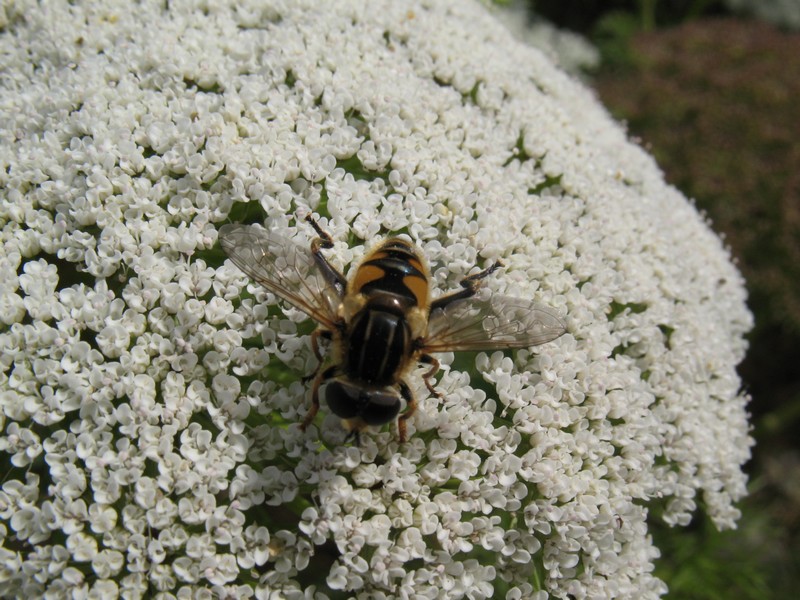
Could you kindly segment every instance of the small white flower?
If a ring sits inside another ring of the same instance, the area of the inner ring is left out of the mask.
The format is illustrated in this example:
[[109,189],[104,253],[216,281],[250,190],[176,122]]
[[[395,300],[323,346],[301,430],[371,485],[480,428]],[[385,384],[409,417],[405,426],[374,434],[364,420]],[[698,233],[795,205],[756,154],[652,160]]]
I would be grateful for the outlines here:
[[173,569],[179,581],[190,583],[194,583],[198,582],[200,578],[199,567],[199,563],[198,563],[187,556],[178,556],[173,563]]
[[101,550],[92,557],[92,568],[97,576],[102,579],[108,579],[119,573],[124,564],[124,557],[121,552],[114,550]]
[[22,320],[26,312],[26,308],[23,300],[18,294],[13,291],[5,288],[0,294],[0,320],[7,326]]
[[78,569],[74,567],[68,567],[61,573],[62,581],[79,593],[84,587],[85,578],[83,573]]
[[90,591],[89,589],[88,597],[92,600],[102,600],[108,598],[118,597],[119,591],[119,586],[115,581],[108,579],[100,579],[92,584]]
[[204,574],[205,578],[214,585],[220,585],[231,582],[235,579],[239,572],[235,557],[229,554],[224,554],[206,558],[201,561],[200,567]]
[[129,595],[134,597],[138,596],[140,597],[145,595],[149,589],[149,583],[145,574],[139,572],[135,572],[122,578],[120,585],[121,592],[121,596]]
[[173,589],[177,582],[176,578],[172,570],[169,566],[161,564],[156,564],[149,570],[148,577],[154,588],[162,592],[167,592]]
[[472,452],[463,450],[455,453],[450,456],[448,462],[450,475],[455,478],[464,481],[469,479],[477,474],[481,461],[477,454]]
[[0,439],[0,450],[4,450],[12,455],[11,462],[15,467],[24,467],[30,464],[41,453],[42,449],[38,436],[32,431],[26,428],[20,428],[17,423],[12,422],[8,427],[6,436]]
[[95,339],[100,349],[104,355],[110,358],[118,358],[128,349],[130,342],[130,336],[128,331],[120,323],[111,323],[102,329],[97,335]]
[[76,532],[69,536],[66,541],[66,547],[71,553],[73,560],[79,562],[84,562],[91,561],[97,553],[97,544],[95,539],[90,535],[80,532]]
[[239,380],[237,378],[223,374],[217,374],[214,378],[212,384],[212,389],[217,400],[220,404],[224,404],[233,400],[239,395],[241,389]]

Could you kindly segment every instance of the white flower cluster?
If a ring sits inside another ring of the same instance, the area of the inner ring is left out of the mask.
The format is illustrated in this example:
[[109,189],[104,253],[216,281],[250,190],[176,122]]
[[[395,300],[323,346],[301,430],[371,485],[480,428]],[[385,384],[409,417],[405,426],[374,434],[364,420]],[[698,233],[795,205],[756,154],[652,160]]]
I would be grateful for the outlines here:
[[542,17],[528,14],[528,4],[522,0],[514,0],[508,5],[496,5],[495,16],[520,40],[542,50],[564,70],[577,75],[598,68],[600,61],[600,52],[589,40],[578,34],[565,29],[560,29]]
[[[684,525],[700,504],[720,527],[733,527],[746,481],[741,469],[752,445],[735,367],[743,356],[749,320],[741,278],[717,236],[581,85],[555,68],[540,52],[516,43],[479,3],[462,0],[357,1],[292,0],[48,3],[21,0],[3,4],[0,93],[0,453],[0,597],[471,598],[656,598],[667,589],[651,572],[658,553],[648,533],[648,518]],[[316,366],[308,339],[313,326],[299,311],[282,306],[227,261],[217,244],[217,228],[226,221],[260,222],[305,246],[314,233],[296,216],[314,211],[335,240],[330,260],[346,269],[378,235],[406,233],[430,258],[437,290],[451,290],[471,270],[501,258],[506,266],[487,281],[489,290],[535,299],[566,314],[569,333],[535,351],[441,356],[440,400],[428,394],[417,371],[408,377],[421,403],[402,445],[393,426],[362,434],[360,446],[346,445],[341,425],[325,408],[305,433],[297,425],[308,410],[308,386],[301,380]]]

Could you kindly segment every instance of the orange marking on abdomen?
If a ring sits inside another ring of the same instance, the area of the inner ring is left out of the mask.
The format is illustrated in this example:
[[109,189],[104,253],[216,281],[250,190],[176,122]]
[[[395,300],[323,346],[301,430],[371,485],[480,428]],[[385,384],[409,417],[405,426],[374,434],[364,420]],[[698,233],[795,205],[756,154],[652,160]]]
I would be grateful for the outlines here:
[[417,306],[424,308],[426,308],[428,303],[428,298],[429,284],[426,278],[415,276],[407,276],[403,278],[403,284],[412,292],[416,299]]
[[409,256],[407,260],[409,264],[410,264],[421,273],[425,273],[425,269],[423,265],[420,260],[415,257],[413,257]]
[[357,293],[367,284],[373,281],[381,279],[385,275],[385,271],[382,268],[367,264],[359,267],[356,273],[356,275],[353,281],[353,290]]

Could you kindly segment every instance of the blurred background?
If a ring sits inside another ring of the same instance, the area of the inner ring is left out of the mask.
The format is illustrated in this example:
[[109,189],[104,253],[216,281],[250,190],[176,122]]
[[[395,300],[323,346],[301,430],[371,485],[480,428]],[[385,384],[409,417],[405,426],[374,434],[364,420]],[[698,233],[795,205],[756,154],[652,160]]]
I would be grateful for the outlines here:
[[800,313],[800,21],[800,0],[516,0],[494,4],[499,16],[521,40],[545,50],[566,69],[592,86],[609,111],[627,126],[630,136],[655,156],[669,181],[691,198],[725,240],[746,279],[756,326],[750,337],[748,357],[740,367],[743,384],[752,397],[750,408],[757,443],[748,470],[750,495],[739,506],[743,514],[737,530],[720,532],[700,513],[689,528],[668,528],[653,517],[650,524],[662,557],[657,563],[657,575],[669,585],[671,599],[774,599],[798,597],[800,586]]

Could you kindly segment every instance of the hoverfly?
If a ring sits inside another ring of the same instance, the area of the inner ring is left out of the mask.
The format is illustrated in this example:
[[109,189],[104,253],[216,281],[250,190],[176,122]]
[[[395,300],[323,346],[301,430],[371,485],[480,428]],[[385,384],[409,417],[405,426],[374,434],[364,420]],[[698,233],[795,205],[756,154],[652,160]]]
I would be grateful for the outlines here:
[[[380,426],[398,418],[398,437],[402,443],[406,438],[406,421],[416,412],[416,400],[405,378],[410,368],[420,362],[430,366],[422,377],[429,392],[439,397],[432,383],[440,364],[430,353],[528,348],[554,340],[566,331],[565,323],[555,311],[529,300],[506,296],[477,294],[485,278],[502,266],[499,262],[460,281],[461,289],[432,300],[430,270],[418,246],[396,236],[379,243],[346,277],[327,261],[321,250],[333,248],[333,240],[309,214],[306,219],[317,233],[308,250],[282,236],[253,225],[227,224],[219,229],[220,245],[235,265],[256,282],[316,321],[318,325],[311,338],[312,351],[319,362],[312,378],[311,407],[301,425],[304,431],[318,413],[321,390],[331,411],[341,419],[354,437],[366,426]],[[320,337],[331,342],[331,358],[324,362],[319,347]],[[407,404],[401,415],[401,397]]]

